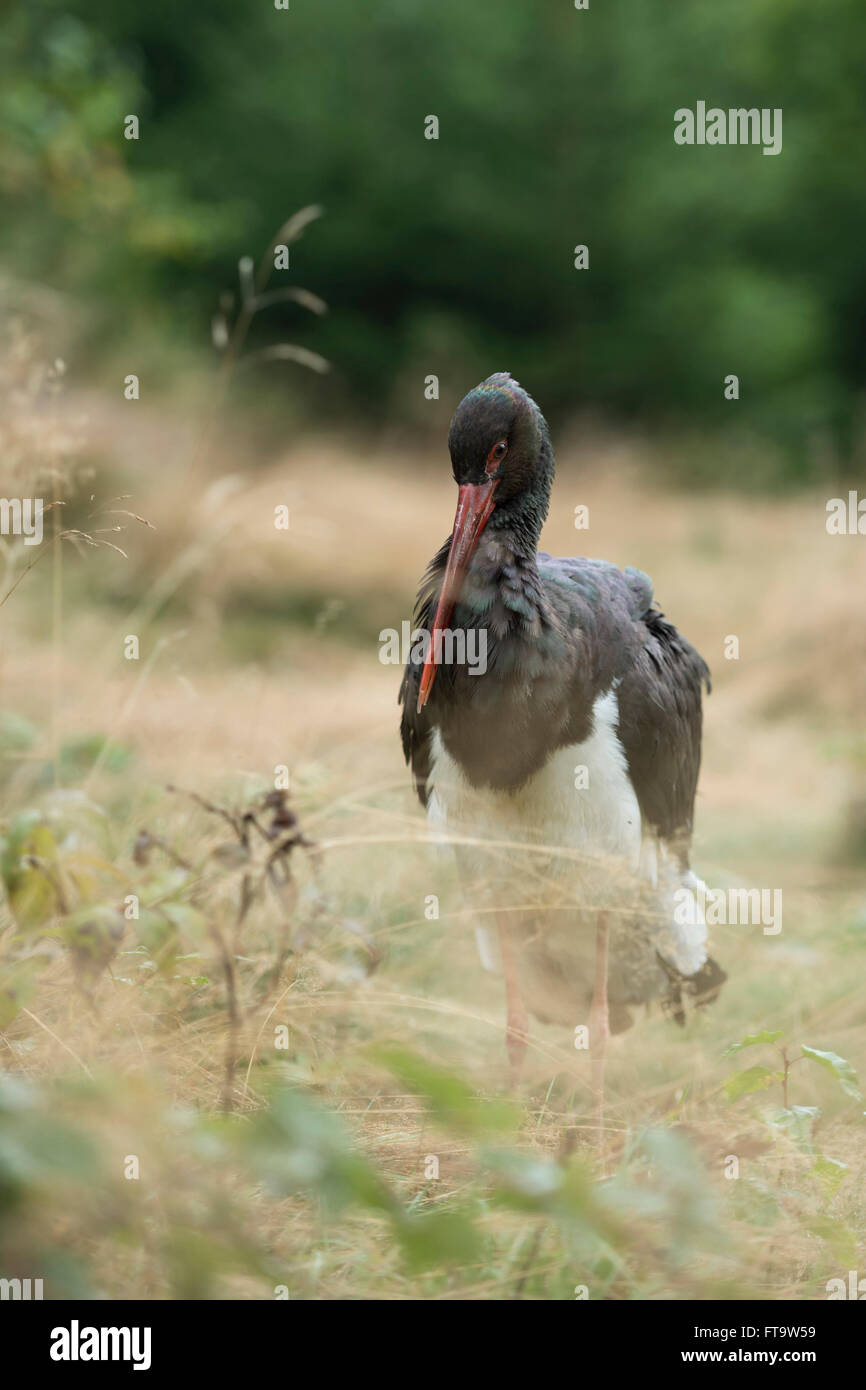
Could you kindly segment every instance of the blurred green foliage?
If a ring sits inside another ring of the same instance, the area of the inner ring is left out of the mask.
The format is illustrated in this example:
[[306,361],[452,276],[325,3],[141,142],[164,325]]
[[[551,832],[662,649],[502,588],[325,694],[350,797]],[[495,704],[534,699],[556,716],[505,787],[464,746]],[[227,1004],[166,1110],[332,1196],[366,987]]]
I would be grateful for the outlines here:
[[[326,320],[304,324],[304,342],[334,362],[336,376],[315,386],[313,400],[382,416],[424,419],[423,377],[436,372],[449,403],[479,376],[508,367],[555,417],[582,405],[658,428],[727,437],[748,456],[748,440],[770,441],[788,478],[852,469],[863,429],[857,406],[866,364],[866,187],[862,175],[866,14],[859,0],[734,0],[716,7],[694,0],[659,9],[634,0],[577,12],[567,0],[513,0],[506,6],[385,0],[372,11],[349,0],[279,9],[220,0],[179,12],[173,0],[34,1],[5,22],[0,90],[4,216],[0,255],[19,275],[87,296],[100,310],[90,320],[90,347],[108,354],[127,341],[131,315],[143,311],[168,335],[206,341],[210,314],[242,254],[259,255],[287,214],[307,203],[324,203],[327,216],[292,253],[290,280],[316,289],[333,307]],[[672,113],[701,99],[710,105],[782,108],[784,145],[779,157],[764,157],[759,147],[677,147]],[[297,308],[274,305],[259,332],[297,324]],[[142,121],[137,143],[122,139],[123,116],[132,112]],[[723,378],[733,371],[741,380],[740,402],[724,401]],[[590,246],[590,272],[573,269],[573,247]],[[424,119],[434,113],[441,123],[438,142],[424,139]]]
[[[863,1125],[858,1077],[846,1057],[804,1045],[786,1051],[782,1029],[752,1031],[726,1048],[726,1058],[771,1048],[779,1062],[738,1071],[721,1088],[635,1126],[623,1124],[603,1160],[578,1112],[543,1109],[482,1092],[464,1067],[389,1030],[370,1036],[359,1024],[360,1005],[378,962],[358,926],[337,915],[338,902],[316,888],[315,855],[306,860],[310,892],[263,873],[282,835],[301,848],[286,801],[221,806],[191,793],[152,797],[153,832],[133,829],[118,813],[122,779],[102,737],[76,741],[104,770],[101,802],[74,788],[44,789],[41,730],[11,710],[0,716],[7,798],[15,790],[21,803],[0,825],[0,1267],[8,1279],[44,1278],[46,1297],[382,1297],[563,1299],[788,1296],[793,1251],[798,1251],[798,1288],[823,1291],[828,1273],[849,1269],[863,1228],[856,1167],[846,1161]],[[819,1106],[789,1103],[786,1074],[801,1060],[797,1092],[813,1069],[845,1118],[829,1134]],[[222,1054],[229,1100],[240,1114],[213,1114]],[[778,1263],[757,1269],[755,1237],[779,1247]],[[287,1016],[286,1047],[265,1045],[272,1023]],[[757,1151],[742,1126],[747,1114],[762,1127]],[[740,1153],[738,1181],[722,1168]],[[275,1012],[291,991],[292,1013]],[[59,749],[58,772],[74,767]],[[313,959],[329,963],[318,980]]]

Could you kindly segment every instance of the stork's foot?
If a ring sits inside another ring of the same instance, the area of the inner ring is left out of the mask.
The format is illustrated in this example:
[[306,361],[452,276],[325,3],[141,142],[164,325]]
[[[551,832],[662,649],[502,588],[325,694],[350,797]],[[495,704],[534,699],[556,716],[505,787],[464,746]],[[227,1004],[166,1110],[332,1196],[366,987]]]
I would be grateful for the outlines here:
[[510,1000],[506,1021],[506,1050],[508,1058],[510,1086],[512,1090],[517,1089],[521,1080],[526,1050],[528,1044],[529,1026],[528,1016],[520,1001]]
[[525,1054],[528,1041],[529,1023],[520,985],[510,927],[507,920],[500,918],[497,923],[506,994],[506,1048],[509,1065],[509,1077],[511,1088],[516,1089],[520,1082]]
[[607,1047],[610,1036],[610,1026],[606,999],[598,1002],[594,997],[589,1016],[589,1033],[591,1064],[591,1084],[593,1096],[593,1114],[597,1143],[602,1144],[604,1137],[604,1082]]
[[595,983],[589,1016],[589,1035],[591,1062],[591,1082],[594,1106],[594,1121],[597,1143],[600,1149],[604,1141],[604,1077],[607,1048],[610,1035],[610,1022],[607,986],[608,964],[608,912],[602,911],[598,914],[597,925]]

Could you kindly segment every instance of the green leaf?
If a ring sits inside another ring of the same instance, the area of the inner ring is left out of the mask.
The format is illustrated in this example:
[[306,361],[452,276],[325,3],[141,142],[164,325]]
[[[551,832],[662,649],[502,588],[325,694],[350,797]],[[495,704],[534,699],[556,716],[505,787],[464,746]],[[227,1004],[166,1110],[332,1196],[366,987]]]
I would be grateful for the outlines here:
[[496,1183],[492,1198],[496,1206],[527,1213],[549,1214],[559,1222],[575,1222],[585,1227],[591,1226],[610,1233],[616,1227],[616,1219],[612,1211],[602,1211],[596,1201],[596,1188],[594,1176],[584,1164],[573,1160],[566,1167],[554,1159],[515,1149],[490,1148],[485,1146],[479,1152],[483,1167],[491,1173]]
[[32,1085],[18,1077],[4,1072],[0,1072],[0,1117],[34,1109],[37,1103],[38,1093]]
[[0,715],[0,754],[4,757],[28,751],[34,747],[38,739],[38,731],[35,726],[23,717],[10,711],[3,711]]
[[814,1061],[834,1074],[844,1092],[852,1098],[863,1101],[856,1072],[849,1062],[834,1052],[817,1050],[802,1044],[801,1049],[804,1056]]
[[769,1108],[763,1112],[763,1118],[770,1127],[789,1136],[804,1152],[812,1152],[811,1136],[814,1123],[820,1114],[820,1108],[811,1106],[792,1106],[787,1108],[780,1106]]
[[483,1154],[485,1165],[494,1172],[500,1181],[500,1195],[507,1204],[530,1210],[543,1208],[557,1198],[564,1189],[567,1171],[551,1158],[538,1156],[512,1149],[504,1150],[485,1150]]
[[410,1268],[416,1270],[436,1268],[445,1265],[466,1264],[478,1260],[480,1253],[480,1234],[467,1213],[441,1210],[416,1214],[402,1215],[395,1220],[395,1228]]
[[138,939],[162,971],[172,969],[180,951],[181,945],[177,925],[161,910],[157,911],[143,906],[137,925]]
[[822,1215],[818,1215],[808,1223],[807,1229],[814,1235],[826,1242],[835,1260],[842,1269],[855,1268],[860,1244],[858,1237],[843,1221]]
[[771,1044],[782,1037],[782,1031],[773,1031],[763,1030],[758,1033],[747,1035],[740,1041],[729,1046],[722,1055],[726,1057],[736,1054],[746,1048],[758,1045]]
[[[99,759],[105,771],[115,774],[125,771],[133,756],[129,747],[111,741],[106,735],[97,733],[68,740],[61,747],[58,760],[60,778],[63,783],[73,783],[82,779],[90,772]],[[54,764],[47,761],[40,774],[40,782],[47,785],[54,777]]]
[[726,1082],[724,1088],[728,1101],[733,1102],[741,1097],[764,1089],[782,1080],[782,1076],[779,1072],[760,1066],[755,1066],[744,1071],[737,1073]]
[[268,1109],[256,1116],[245,1135],[245,1143],[250,1147],[260,1174],[274,1192],[285,1195],[307,1188],[313,1188],[332,1212],[354,1202],[373,1210],[398,1218],[402,1208],[374,1168],[356,1151],[338,1118],[330,1112],[315,1104],[300,1091],[281,1088],[273,1091]]
[[517,1130],[518,1110],[507,1102],[482,1100],[464,1080],[450,1071],[430,1062],[407,1049],[396,1047],[375,1047],[369,1054],[408,1087],[427,1101],[434,1116],[444,1125],[465,1135],[478,1137],[495,1132]]
[[207,927],[207,920],[204,914],[186,903],[172,902],[165,902],[160,909],[182,935],[186,943],[201,941],[206,933]]
[[848,1167],[845,1163],[820,1153],[810,1171],[810,1175],[816,1178],[829,1195],[833,1195],[848,1173]]
[[0,973],[0,1030],[6,1030],[18,1013],[28,1002],[35,992],[39,967],[31,961],[16,964]]
[[[14,817],[0,843],[0,870],[7,892],[10,907],[18,925],[23,928],[34,928],[42,925],[56,912],[58,905],[56,888],[50,874],[57,871],[57,847],[53,834],[38,811],[24,811]],[[40,864],[30,863],[30,857],[39,860]]]

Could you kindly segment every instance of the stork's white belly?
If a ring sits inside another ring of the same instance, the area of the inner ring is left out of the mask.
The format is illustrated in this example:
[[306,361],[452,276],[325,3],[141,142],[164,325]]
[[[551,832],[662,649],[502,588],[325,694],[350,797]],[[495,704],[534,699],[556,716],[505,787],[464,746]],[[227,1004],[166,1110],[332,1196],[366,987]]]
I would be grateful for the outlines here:
[[619,857],[637,869],[641,847],[641,815],[617,731],[618,705],[614,689],[595,701],[593,731],[584,742],[559,749],[537,773],[515,792],[472,788],[435,731],[432,751],[428,816],[432,828],[487,841],[531,843]]
[[[495,861],[498,885],[511,855],[516,875],[525,864],[519,852],[521,846],[550,847],[554,852],[535,861],[535,867],[547,880],[573,879],[577,891],[589,891],[591,900],[596,897],[600,873],[618,882],[634,873],[651,886],[656,896],[657,910],[650,916],[648,929],[662,955],[687,976],[697,971],[706,959],[706,926],[701,913],[690,925],[679,925],[674,914],[675,892],[685,884],[693,890],[694,875],[685,876],[652,834],[642,834],[641,814],[618,733],[618,703],[615,688],[594,702],[592,732],[585,741],[558,750],[539,771],[515,792],[473,787],[445,748],[438,731],[434,732],[429,779],[428,820],[432,830],[457,841],[459,859],[480,885],[485,860]],[[497,952],[490,933],[481,926],[475,929],[483,966],[496,969]],[[465,840],[480,842],[465,847]]]

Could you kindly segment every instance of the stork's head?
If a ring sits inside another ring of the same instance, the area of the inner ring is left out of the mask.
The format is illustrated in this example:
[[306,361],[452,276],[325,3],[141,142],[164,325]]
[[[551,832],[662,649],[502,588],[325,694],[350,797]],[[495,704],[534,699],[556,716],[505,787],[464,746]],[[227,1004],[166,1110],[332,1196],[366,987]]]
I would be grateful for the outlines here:
[[458,484],[458,503],[447,564],[419,689],[418,711],[425,705],[436,673],[435,657],[436,633],[447,629],[472,558],[484,530],[492,519],[524,535],[534,549],[547,509],[553,469],[552,453],[546,422],[535,402],[508,373],[495,373],[469,392],[455,411],[449,431],[449,447],[455,480]]
[[549,440],[546,423],[536,403],[508,373],[495,373],[469,392],[457,408],[451,422],[448,441],[454,476],[459,486],[490,486],[499,508],[523,492],[533,492],[542,484],[549,491]]

